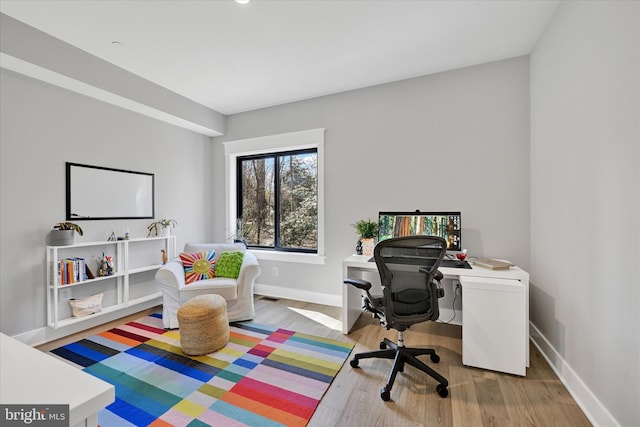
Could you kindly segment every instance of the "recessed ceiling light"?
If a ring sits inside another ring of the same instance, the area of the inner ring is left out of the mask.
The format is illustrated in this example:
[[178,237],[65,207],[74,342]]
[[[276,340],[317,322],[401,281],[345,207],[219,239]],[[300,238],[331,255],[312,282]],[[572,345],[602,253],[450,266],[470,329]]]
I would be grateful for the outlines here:
[[245,4],[249,3],[250,0],[234,0],[239,4]]

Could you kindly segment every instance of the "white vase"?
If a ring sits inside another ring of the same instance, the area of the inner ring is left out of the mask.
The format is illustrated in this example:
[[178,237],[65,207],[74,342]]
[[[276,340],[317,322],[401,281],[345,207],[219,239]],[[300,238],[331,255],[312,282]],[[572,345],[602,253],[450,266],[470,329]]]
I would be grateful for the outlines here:
[[74,244],[74,236],[75,230],[61,230],[55,229],[50,231],[47,240],[47,244],[53,246],[69,246]]
[[165,227],[167,228],[163,228],[162,237],[167,237],[171,236],[171,227]]
[[375,245],[375,239],[373,238],[363,238],[361,239],[362,245],[362,254],[366,256],[373,256],[373,253]]

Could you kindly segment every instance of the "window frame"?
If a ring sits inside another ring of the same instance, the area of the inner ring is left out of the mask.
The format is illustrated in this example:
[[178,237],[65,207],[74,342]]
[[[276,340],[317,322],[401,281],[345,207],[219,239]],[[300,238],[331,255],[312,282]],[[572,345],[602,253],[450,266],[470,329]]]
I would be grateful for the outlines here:
[[[237,190],[236,203],[236,211],[239,216],[243,212],[242,181],[241,163],[244,161],[274,159],[274,204],[275,206],[273,218],[274,224],[274,246],[258,245],[247,245],[252,249],[258,249],[273,250],[285,252],[306,253],[316,254],[318,243],[316,238],[316,249],[287,247],[281,245],[281,204],[280,162],[284,157],[305,154],[315,154],[316,158],[316,165],[318,156],[317,148],[307,148],[305,149],[300,149],[248,155],[236,157],[236,186]],[[316,180],[318,180],[318,174],[316,169]],[[316,217],[316,234],[317,232],[317,215]],[[317,204],[317,193],[316,191],[316,206]]]
[[318,128],[309,130],[222,142],[225,150],[226,208],[226,236],[229,241],[235,232],[238,208],[237,203],[238,186],[237,177],[237,158],[276,152],[288,152],[315,148],[317,152],[318,205],[317,232],[318,236],[317,251],[313,253],[274,249],[250,248],[258,259],[272,261],[281,261],[314,264],[325,264],[325,237],[324,214],[325,205],[324,190],[324,128]]

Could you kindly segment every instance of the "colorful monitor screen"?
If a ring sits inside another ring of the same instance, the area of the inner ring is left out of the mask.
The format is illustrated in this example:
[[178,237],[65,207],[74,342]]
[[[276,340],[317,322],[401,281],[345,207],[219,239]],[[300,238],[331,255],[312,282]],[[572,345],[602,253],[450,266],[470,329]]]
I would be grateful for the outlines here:
[[416,235],[430,235],[443,237],[447,242],[447,249],[451,251],[461,251],[462,247],[461,242],[461,212],[425,212],[415,211],[413,212],[379,212],[378,225],[379,223],[378,238],[379,242],[389,238],[396,237]]

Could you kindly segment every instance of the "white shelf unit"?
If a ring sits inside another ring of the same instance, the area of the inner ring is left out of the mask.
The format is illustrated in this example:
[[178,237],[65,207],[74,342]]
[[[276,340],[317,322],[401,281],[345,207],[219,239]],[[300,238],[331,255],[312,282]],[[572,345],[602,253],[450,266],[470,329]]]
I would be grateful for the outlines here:
[[[57,329],[153,300],[162,296],[154,279],[155,272],[162,266],[160,249],[165,249],[169,260],[176,256],[176,236],[157,237],[112,241],[83,242],[67,246],[46,246],[47,293],[47,322],[50,327]],[[57,268],[59,261],[74,257],[84,257],[87,264],[97,277],[69,284],[61,284]],[[98,313],[89,316],[73,318],[68,299],[85,297],[100,292],[104,293],[102,310]],[[97,276],[97,263],[92,263],[103,254],[111,256],[114,262],[114,273],[109,276]],[[69,294],[63,298],[62,292]]]

